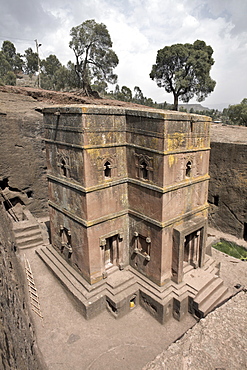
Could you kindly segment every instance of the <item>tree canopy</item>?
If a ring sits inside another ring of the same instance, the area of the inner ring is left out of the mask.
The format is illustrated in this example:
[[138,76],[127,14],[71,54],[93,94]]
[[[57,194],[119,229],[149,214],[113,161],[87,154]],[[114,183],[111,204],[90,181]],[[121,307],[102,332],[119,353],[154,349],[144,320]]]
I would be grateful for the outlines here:
[[88,95],[92,94],[91,85],[91,80],[93,79],[99,81],[104,80],[110,83],[116,83],[117,79],[117,75],[113,73],[113,69],[118,65],[118,57],[112,49],[112,42],[108,31],[105,25],[96,23],[95,20],[87,20],[80,25],[71,29],[70,35],[72,36],[72,40],[70,41],[69,46],[74,52],[76,59],[76,64],[75,66],[77,75],[81,86],[84,93]]
[[25,52],[24,56],[26,60],[25,66],[25,70],[27,74],[33,74],[38,71],[38,54],[35,52],[33,52],[32,48],[28,48]]
[[226,121],[228,124],[239,125],[243,126],[247,126],[247,98],[244,98],[241,102],[240,104],[232,105],[225,109],[223,111],[224,116],[227,118]]
[[197,96],[197,101],[203,101],[214,89],[216,82],[209,76],[211,67],[215,63],[212,57],[213,51],[212,46],[207,46],[204,41],[197,40],[192,44],[176,44],[162,48],[157,53],[156,63],[152,67],[150,78],[155,81],[159,87],[164,87],[168,93],[173,93],[174,101],[174,109],[178,111],[178,101],[179,99],[186,103],[195,96]]

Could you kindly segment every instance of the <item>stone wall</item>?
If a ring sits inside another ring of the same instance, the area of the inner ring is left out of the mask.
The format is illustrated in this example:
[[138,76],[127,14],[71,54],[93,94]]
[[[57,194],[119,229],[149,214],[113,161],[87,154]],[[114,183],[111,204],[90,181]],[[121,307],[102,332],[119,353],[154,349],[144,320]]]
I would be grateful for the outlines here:
[[1,203],[0,204],[0,217],[1,221],[0,226],[0,368],[5,370],[24,369],[28,369],[37,370],[46,368],[40,359],[34,337],[33,328],[27,309],[27,304],[24,291],[24,285],[26,283],[22,269],[15,255],[13,238],[10,223]]
[[[210,204],[209,219],[209,225],[214,228],[218,229],[223,232],[232,234],[239,238],[243,238],[247,241],[247,216],[246,212],[247,208],[247,144],[226,142],[211,142],[210,173],[209,192],[208,199]],[[247,128],[245,133],[247,133]]]
[[[0,173],[0,190],[7,187],[13,192],[13,198],[19,198],[35,216],[41,217],[46,215],[47,211],[47,190],[45,154],[44,142],[42,141],[43,133],[43,115],[35,110],[37,103],[33,98],[14,94],[5,94],[0,92],[0,100],[1,104],[0,111],[0,144],[1,150]],[[11,199],[11,193],[8,197]]]

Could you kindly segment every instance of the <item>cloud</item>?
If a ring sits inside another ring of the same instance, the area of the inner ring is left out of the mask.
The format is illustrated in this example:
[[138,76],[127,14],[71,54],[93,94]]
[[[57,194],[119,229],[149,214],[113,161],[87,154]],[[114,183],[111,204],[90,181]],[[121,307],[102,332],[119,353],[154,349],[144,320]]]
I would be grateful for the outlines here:
[[[31,47],[35,46],[33,39],[37,39],[43,45],[40,49],[41,58],[47,57],[50,53],[56,55],[64,65],[70,60],[74,61],[74,56],[69,46],[71,28],[80,24],[88,19],[93,19],[107,26],[113,42],[113,49],[119,57],[120,63],[116,70],[119,77],[119,84],[128,86],[133,89],[136,85],[140,87],[145,95],[157,101],[167,101],[172,102],[172,95],[165,93],[164,89],[158,88],[155,83],[149,77],[152,66],[155,62],[157,51],[162,48],[177,43],[192,43],[197,39],[203,40],[214,49],[215,64],[212,69],[211,74],[217,83],[214,93],[205,101],[205,105],[222,102],[231,103],[246,96],[246,87],[247,83],[245,71],[246,67],[247,29],[246,15],[247,11],[247,0],[176,0],[112,0],[41,0],[37,1],[31,0],[0,0],[0,10],[2,15],[0,29],[0,37],[5,36],[30,40]],[[20,47],[27,48],[25,41],[16,45],[18,52]]]
[[42,2],[30,0],[21,1],[9,0],[7,1],[1,0],[0,6],[1,12],[1,24],[0,28],[1,32],[7,31],[16,36],[23,37],[31,37],[35,38],[35,34],[40,35],[43,30],[46,29],[46,32],[50,32],[59,26],[59,20],[55,17],[46,9],[42,7]]

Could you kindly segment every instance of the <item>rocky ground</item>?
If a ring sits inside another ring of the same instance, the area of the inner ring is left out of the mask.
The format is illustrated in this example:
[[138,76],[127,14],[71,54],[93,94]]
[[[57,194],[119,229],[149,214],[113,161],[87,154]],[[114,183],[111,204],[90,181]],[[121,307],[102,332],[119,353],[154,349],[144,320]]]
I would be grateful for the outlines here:
[[[221,275],[225,280],[226,284],[235,296],[198,323],[189,313],[182,322],[171,319],[166,325],[161,325],[145,311],[141,307],[137,307],[125,317],[115,320],[108,312],[104,312],[90,321],[85,320],[81,314],[79,308],[72,301],[58,281],[39,258],[34,250],[21,251],[20,258],[23,264],[25,257],[29,260],[34,276],[39,295],[43,320],[33,313],[37,342],[49,370],[63,370],[135,369],[200,370],[219,369],[224,370],[246,369],[246,350],[245,345],[246,339],[246,293],[235,288],[238,283],[243,290],[247,285],[247,266],[246,262],[235,259],[213,249],[213,255],[221,264]],[[216,241],[219,236],[211,228],[211,243],[213,235]]]
[[178,341],[172,344],[153,361],[143,368],[146,370],[156,370],[160,369],[173,370],[238,370],[242,370],[247,368],[247,356],[246,346],[247,334],[246,330],[247,326],[246,310],[247,308],[246,291],[242,291],[222,306],[211,313],[204,319],[201,320]]

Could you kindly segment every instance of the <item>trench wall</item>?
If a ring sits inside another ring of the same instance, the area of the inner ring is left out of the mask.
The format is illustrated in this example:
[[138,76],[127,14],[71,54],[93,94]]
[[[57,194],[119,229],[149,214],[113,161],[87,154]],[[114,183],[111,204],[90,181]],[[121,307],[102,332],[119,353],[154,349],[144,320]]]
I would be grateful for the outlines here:
[[14,240],[11,230],[11,226],[2,204],[0,202],[0,293],[0,369],[8,370],[23,369],[42,370],[46,368],[39,354],[36,344],[33,330],[33,326],[29,316],[24,289],[25,279],[22,269],[18,261],[14,251]]
[[211,142],[210,167],[210,176],[208,200],[210,205],[209,214],[209,226],[213,227],[242,239],[244,238],[247,240],[247,184],[247,145],[233,143]]

